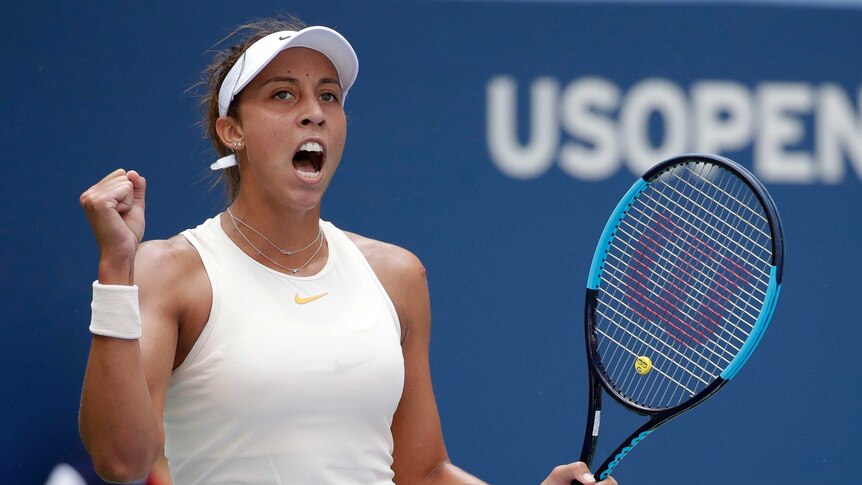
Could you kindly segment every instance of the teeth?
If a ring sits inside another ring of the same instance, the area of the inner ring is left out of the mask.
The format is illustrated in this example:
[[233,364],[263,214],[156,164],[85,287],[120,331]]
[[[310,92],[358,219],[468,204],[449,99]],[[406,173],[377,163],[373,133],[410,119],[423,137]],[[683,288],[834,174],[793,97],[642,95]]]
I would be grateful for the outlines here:
[[322,152],[322,146],[317,142],[305,142],[299,149],[300,151],[317,152]]
[[297,170],[297,173],[302,177],[312,179],[318,176],[320,173],[319,171],[311,172],[306,172],[301,170]]

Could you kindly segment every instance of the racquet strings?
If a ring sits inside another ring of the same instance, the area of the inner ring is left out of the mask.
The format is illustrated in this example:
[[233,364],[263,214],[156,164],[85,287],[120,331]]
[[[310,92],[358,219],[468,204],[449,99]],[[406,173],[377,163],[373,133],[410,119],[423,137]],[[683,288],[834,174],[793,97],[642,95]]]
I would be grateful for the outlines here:
[[[688,162],[675,165],[656,176],[634,200],[617,227],[604,259],[598,291],[595,331],[598,355],[609,382],[623,397],[636,404],[653,409],[669,408],[684,402],[713,382],[735,357],[750,333],[762,309],[770,276],[772,245],[769,224],[759,200],[747,184],[732,172],[712,163]],[[647,357],[652,364],[647,372],[635,370],[638,357]]]

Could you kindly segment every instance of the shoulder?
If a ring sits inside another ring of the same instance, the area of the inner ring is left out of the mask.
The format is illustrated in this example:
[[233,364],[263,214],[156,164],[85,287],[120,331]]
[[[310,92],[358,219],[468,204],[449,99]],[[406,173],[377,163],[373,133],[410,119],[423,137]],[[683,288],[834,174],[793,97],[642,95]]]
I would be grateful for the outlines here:
[[208,278],[197,250],[185,237],[178,235],[169,239],[146,241],[139,246],[135,262],[135,281],[141,290],[141,296],[171,306],[179,311],[190,301],[205,295],[201,293],[208,289]]
[[192,270],[200,264],[200,258],[196,249],[181,234],[166,240],[153,240],[142,243],[139,247],[136,256],[135,265],[136,277],[139,270],[143,271],[146,276],[152,276],[158,279],[170,279]]
[[417,256],[408,250],[393,244],[373,239],[353,233],[345,232],[348,237],[358,248],[388,291],[387,282],[400,286],[407,285],[424,284],[426,277],[425,267]]
[[359,249],[366,259],[394,305],[402,327],[402,341],[411,341],[416,339],[408,339],[409,335],[425,335],[430,325],[430,300],[425,267],[415,254],[398,246],[351,233],[345,233]]

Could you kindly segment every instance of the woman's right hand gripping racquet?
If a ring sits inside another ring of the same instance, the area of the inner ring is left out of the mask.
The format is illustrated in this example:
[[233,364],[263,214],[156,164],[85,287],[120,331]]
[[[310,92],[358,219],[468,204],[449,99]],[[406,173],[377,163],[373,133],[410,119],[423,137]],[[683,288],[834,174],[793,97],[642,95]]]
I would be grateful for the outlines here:
[[732,160],[710,155],[690,154],[668,159],[649,170],[624,196],[607,223],[594,255],[587,285],[585,312],[586,339],[590,381],[589,408],[585,437],[580,460],[590,466],[599,434],[602,388],[629,410],[649,417],[649,421],[634,432],[593,471],[599,480],[607,478],[631,449],[662,424],[707,399],[737,374],[758,344],[770,320],[781,286],[784,250],[781,224],[775,204],[759,180]]

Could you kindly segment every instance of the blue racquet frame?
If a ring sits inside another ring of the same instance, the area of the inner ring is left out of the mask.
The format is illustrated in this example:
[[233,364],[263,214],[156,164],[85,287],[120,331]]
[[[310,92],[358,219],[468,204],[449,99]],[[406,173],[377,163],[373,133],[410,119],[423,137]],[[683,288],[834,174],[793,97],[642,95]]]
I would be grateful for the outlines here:
[[[580,460],[590,466],[597,444],[601,418],[601,395],[603,389],[628,410],[650,417],[648,421],[636,430],[615,449],[594,471],[599,481],[607,478],[631,450],[657,428],[675,417],[705,401],[729,381],[734,378],[756,349],[769,324],[780,292],[784,260],[784,238],[780,218],[774,201],[761,183],[744,168],[735,162],[723,157],[707,154],[685,154],[667,160],[656,165],[635,182],[618,204],[606,224],[594,254],[587,282],[585,309],[585,337],[589,374],[589,408]],[[607,371],[600,355],[596,328],[598,319],[596,310],[602,290],[601,279],[608,250],[615,238],[618,229],[632,206],[651,184],[660,180],[665,172],[682,164],[692,164],[703,163],[716,166],[734,175],[747,185],[756,198],[768,222],[772,247],[768,282],[760,311],[755,323],[740,349],[719,375],[701,390],[683,402],[669,407],[658,409],[636,403],[617,389]]]

